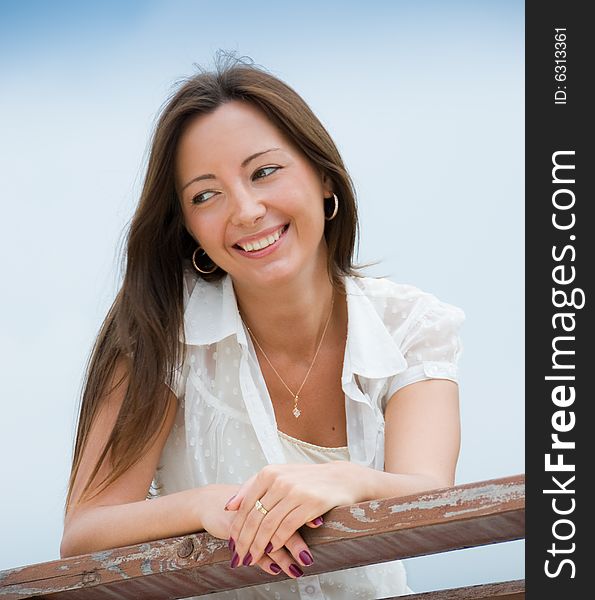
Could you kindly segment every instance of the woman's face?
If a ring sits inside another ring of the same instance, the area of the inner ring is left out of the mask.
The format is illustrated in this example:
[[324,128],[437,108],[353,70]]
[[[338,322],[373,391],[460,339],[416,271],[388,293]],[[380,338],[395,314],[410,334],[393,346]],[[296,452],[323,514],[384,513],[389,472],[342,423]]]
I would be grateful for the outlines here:
[[323,198],[332,195],[332,189],[309,161],[267,118],[261,111],[246,102],[232,101],[218,107],[214,112],[194,118],[182,133],[176,154],[176,181],[186,227],[214,263],[231,275],[235,283],[251,286],[263,286],[291,281],[299,274],[313,272],[322,265],[326,269],[326,244],[324,238]]

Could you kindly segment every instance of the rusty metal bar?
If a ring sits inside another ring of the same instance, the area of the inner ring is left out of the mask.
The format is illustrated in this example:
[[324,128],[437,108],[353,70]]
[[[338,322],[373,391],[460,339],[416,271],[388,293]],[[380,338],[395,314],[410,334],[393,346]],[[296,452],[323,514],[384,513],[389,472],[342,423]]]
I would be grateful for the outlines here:
[[[525,495],[524,474],[509,477],[467,484],[406,497],[382,499],[336,508],[325,515],[325,524],[318,529],[303,528],[302,533],[313,552],[316,562],[305,570],[307,575],[334,571],[369,564],[524,538]],[[35,596],[57,600],[100,600],[114,598],[126,599],[167,600],[277,581],[285,575],[272,576],[256,568],[230,569],[227,543],[204,532],[195,534],[109,550],[67,559],[32,565],[0,572],[0,600],[18,600]]]

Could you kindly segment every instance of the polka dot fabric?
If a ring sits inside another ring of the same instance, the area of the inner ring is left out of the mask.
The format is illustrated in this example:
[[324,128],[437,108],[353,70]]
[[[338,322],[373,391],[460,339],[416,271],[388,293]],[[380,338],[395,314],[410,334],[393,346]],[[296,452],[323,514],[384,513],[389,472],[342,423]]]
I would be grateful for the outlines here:
[[[412,286],[394,283],[384,279],[346,277],[344,281],[347,296],[348,332],[341,380],[345,399],[348,447],[338,449],[323,448],[290,437],[278,430],[273,407],[252,343],[239,314],[230,276],[216,283],[207,283],[188,269],[185,274],[184,333],[187,359],[177,368],[173,390],[179,401],[176,420],[161,457],[153,488],[161,495],[214,483],[240,484],[268,464],[346,460],[380,470],[384,469],[384,409],[390,396],[403,386],[423,379],[444,378],[456,381],[456,365],[461,352],[458,330],[464,318],[462,311]],[[305,598],[309,599],[380,598],[410,593],[401,561],[378,564],[208,595],[209,599]]]

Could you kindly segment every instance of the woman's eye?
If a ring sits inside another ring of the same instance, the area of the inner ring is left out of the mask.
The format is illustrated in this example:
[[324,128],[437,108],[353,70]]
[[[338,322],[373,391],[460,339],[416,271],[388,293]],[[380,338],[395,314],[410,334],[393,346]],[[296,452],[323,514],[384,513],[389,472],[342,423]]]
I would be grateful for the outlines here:
[[[263,167],[255,171],[253,177],[255,179],[261,179],[269,176],[276,171],[282,167],[268,166],[270,167]],[[208,201],[211,197],[218,192],[209,191],[200,193],[193,197],[191,201],[193,205],[197,205],[202,204]]]
[[208,194],[215,194],[215,192],[204,192],[199,194],[198,194],[192,198],[191,202],[195,205],[197,204],[201,204],[205,202],[213,196],[208,196]]
[[[268,176],[274,172],[279,169],[279,167],[275,167],[269,166],[271,167],[265,167],[258,169],[254,174],[255,179],[260,179]],[[260,173],[265,173],[262,177],[256,176]]]

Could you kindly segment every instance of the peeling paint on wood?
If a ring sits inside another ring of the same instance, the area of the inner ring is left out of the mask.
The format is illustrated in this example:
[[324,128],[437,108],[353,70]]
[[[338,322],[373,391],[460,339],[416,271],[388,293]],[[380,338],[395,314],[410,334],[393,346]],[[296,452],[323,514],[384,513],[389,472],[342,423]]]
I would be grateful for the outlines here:
[[369,523],[375,522],[377,519],[366,516],[366,512],[364,508],[357,506],[355,506],[350,509],[350,513],[353,518],[360,522]]
[[96,571],[92,571],[90,572],[84,572],[82,575],[82,582],[83,586],[90,585],[95,583],[99,583],[101,579],[101,576]]
[[[323,573],[345,568],[517,539],[524,537],[524,475],[468,484],[407,497],[382,499],[334,509],[324,516],[324,525],[316,529],[302,528],[301,532],[315,556],[315,564],[307,568],[307,574]],[[109,598],[159,600],[203,594],[281,580],[283,575],[271,576],[257,569],[229,569],[230,554],[226,542],[204,533],[195,534],[99,552],[88,555],[12,569],[0,573],[0,600],[19,600],[36,596],[61,600],[100,600]],[[478,598],[482,596],[456,596],[460,598]]]

